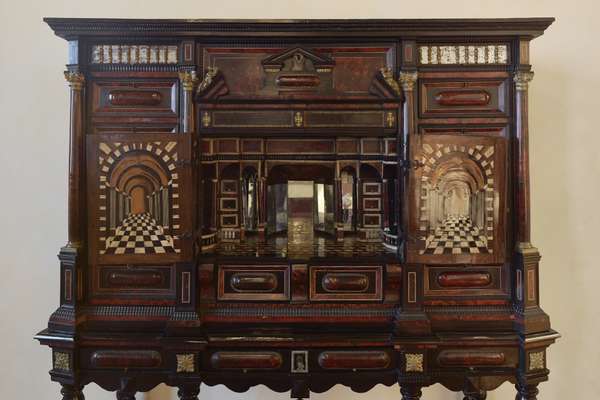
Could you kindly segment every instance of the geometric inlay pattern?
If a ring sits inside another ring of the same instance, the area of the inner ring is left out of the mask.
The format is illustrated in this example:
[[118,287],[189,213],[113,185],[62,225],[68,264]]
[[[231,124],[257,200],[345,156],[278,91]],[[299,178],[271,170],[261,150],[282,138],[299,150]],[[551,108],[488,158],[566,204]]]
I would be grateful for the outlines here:
[[473,226],[468,217],[461,217],[451,216],[443,222],[441,226],[436,228],[435,232],[427,241],[425,250],[421,250],[421,254],[470,254],[491,253],[493,249],[488,249],[486,236],[482,234],[479,228]]
[[529,370],[539,370],[544,369],[544,351],[540,351],[542,352],[533,352],[529,353]]
[[177,370],[176,368],[177,373],[193,373],[195,370],[195,354],[176,354],[177,366]]
[[507,64],[508,60],[507,49],[507,45],[501,45],[489,44],[487,45],[449,45],[439,46],[435,45],[425,46],[419,46],[419,52],[420,56],[419,63],[425,65],[431,64],[454,65],[474,65],[497,64]]
[[70,357],[68,353],[56,351],[53,354],[53,369],[58,370],[66,371],[70,371],[71,370],[70,363]]
[[148,212],[139,214],[130,214],[116,230],[116,234],[107,239],[105,254],[155,254],[174,253],[178,252],[174,247],[173,240],[170,235],[165,235],[162,227],[158,225]]
[[414,354],[407,353],[405,356],[406,361],[405,372],[423,372],[424,370],[423,362],[424,358],[424,355],[419,353]]

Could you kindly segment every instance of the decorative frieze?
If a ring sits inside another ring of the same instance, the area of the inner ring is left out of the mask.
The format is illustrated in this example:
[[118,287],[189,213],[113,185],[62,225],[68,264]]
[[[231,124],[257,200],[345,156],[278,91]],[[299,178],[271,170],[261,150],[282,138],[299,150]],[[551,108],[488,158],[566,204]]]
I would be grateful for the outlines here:
[[174,45],[132,45],[106,44],[104,45],[96,45],[92,46],[91,61],[94,64],[178,64],[178,47]]
[[508,46],[503,44],[474,44],[472,45],[429,45],[419,46],[419,51],[420,57],[419,61],[421,65],[484,65],[495,64],[504,65],[508,63]]

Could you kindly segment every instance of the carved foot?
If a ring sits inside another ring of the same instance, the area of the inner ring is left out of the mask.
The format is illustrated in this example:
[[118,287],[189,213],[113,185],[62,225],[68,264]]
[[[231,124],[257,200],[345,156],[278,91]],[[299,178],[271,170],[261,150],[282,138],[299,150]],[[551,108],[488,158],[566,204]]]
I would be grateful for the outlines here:
[[120,390],[118,391],[117,392],[117,400],[135,400],[135,392],[129,391],[124,391]]
[[407,384],[401,386],[400,391],[402,395],[402,400],[418,400],[420,399],[422,394],[421,389],[421,387],[416,385]]
[[515,400],[537,400],[537,395],[539,392],[537,385],[538,384],[532,385],[519,384],[516,385],[517,393]]
[[463,400],[485,400],[487,397],[487,392],[482,390],[476,390],[472,389],[474,390],[464,390],[463,392],[465,396]]
[[178,396],[180,400],[198,400],[198,395],[200,391],[200,386],[198,385],[189,385],[184,386],[180,386],[178,390]]
[[66,384],[63,384],[62,387],[61,392],[62,396],[62,400],[85,400],[85,398],[82,391],[83,387],[79,386],[75,386]]

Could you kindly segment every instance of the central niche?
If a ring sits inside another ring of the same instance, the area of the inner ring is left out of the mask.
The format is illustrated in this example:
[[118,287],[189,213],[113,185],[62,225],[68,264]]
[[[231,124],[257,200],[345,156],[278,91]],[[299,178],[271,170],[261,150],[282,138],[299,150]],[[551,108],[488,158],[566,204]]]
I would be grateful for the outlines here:
[[315,236],[334,235],[334,228],[333,169],[323,166],[281,165],[273,168],[270,172],[267,183],[268,215],[267,213],[268,232],[276,236],[287,235],[288,242],[292,244],[313,243]]

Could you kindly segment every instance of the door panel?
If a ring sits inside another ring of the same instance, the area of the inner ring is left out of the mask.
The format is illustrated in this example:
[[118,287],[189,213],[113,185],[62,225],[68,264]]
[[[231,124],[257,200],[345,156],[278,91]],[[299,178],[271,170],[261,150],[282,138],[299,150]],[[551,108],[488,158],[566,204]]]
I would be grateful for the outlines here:
[[443,263],[488,263],[503,262],[505,243],[505,190],[506,170],[505,139],[496,137],[440,135],[424,135],[414,144],[413,151],[416,167],[411,170],[410,184],[412,196],[409,226],[408,262]]
[[88,183],[89,255],[91,264],[140,264],[185,261],[191,257],[191,240],[192,223],[191,198],[194,192],[191,187],[190,134],[98,134],[88,138]]

